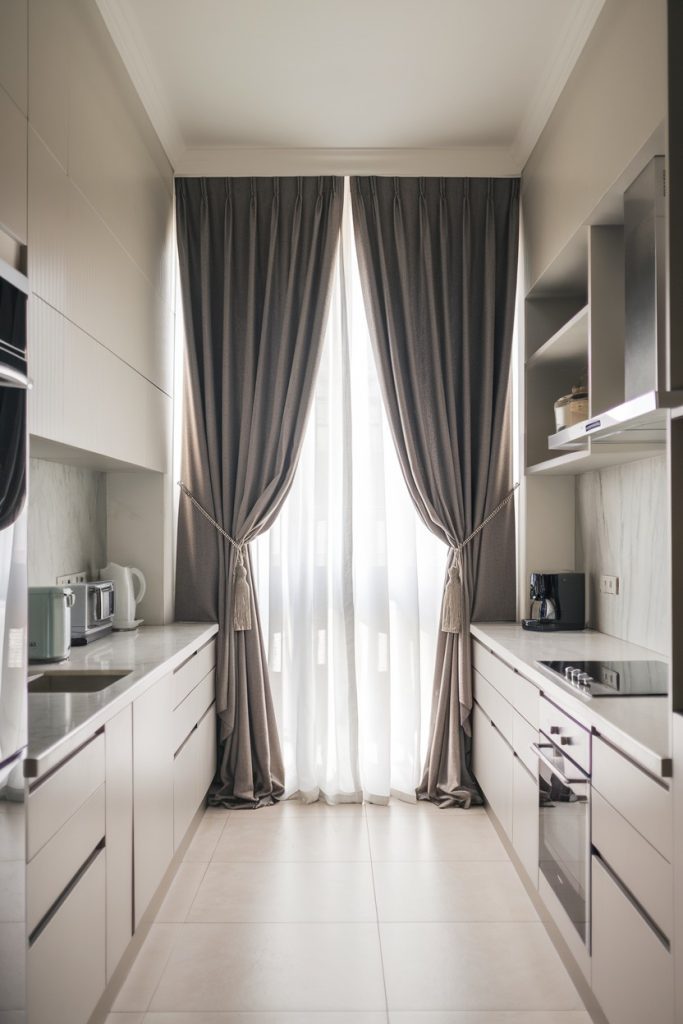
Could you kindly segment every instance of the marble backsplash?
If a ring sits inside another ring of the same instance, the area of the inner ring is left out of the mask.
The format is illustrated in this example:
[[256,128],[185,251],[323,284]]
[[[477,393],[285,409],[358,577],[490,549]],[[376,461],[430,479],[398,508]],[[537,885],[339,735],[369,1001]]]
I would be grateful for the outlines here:
[[[665,654],[669,654],[670,624],[668,611],[669,563],[667,552],[667,486],[666,459],[664,455],[591,472],[576,477],[576,568],[587,573],[587,614],[589,625],[603,632]],[[600,594],[599,579],[601,574],[619,576],[619,595]]]
[[55,585],[57,576],[86,569],[89,578],[96,578],[100,567],[106,564],[107,519],[106,514],[106,474],[89,469],[32,458],[30,462],[28,534],[28,573],[30,586]]

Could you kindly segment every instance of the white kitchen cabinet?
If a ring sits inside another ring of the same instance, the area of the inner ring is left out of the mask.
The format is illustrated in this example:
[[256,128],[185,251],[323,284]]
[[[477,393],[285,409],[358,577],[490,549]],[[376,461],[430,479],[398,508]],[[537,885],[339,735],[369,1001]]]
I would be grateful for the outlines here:
[[28,1024],[86,1024],[104,989],[105,981],[105,850],[99,850],[84,868],[76,883],[46,921],[29,946],[27,961]]
[[673,997],[674,983],[671,953],[627,891],[598,857],[592,857],[593,912],[592,931],[592,989],[610,1024],[672,1024],[674,1017]]
[[2,142],[0,149],[0,227],[22,244],[26,244],[27,238],[27,134],[28,130],[27,119],[4,91],[0,88],[0,135]]
[[594,788],[669,862],[672,858],[673,836],[673,810],[670,790],[663,781],[655,779],[600,737],[594,736],[592,746],[592,783]]
[[536,888],[538,884],[539,820],[539,800],[538,781],[529,771],[521,759],[515,754],[513,764],[512,844],[527,874]]
[[52,773],[31,788],[28,799],[27,820],[27,855],[29,862],[86,801],[105,782],[104,736],[99,732],[79,750],[70,757]]
[[213,703],[194,727],[174,758],[173,776],[174,784],[174,849],[179,846],[197,810],[203,802],[214,775],[216,763],[216,723],[215,704]]
[[132,936],[133,926],[133,757],[132,706],[128,705],[105,725],[106,799],[106,847],[107,853],[106,876],[106,977],[109,981]]
[[134,926],[137,928],[169,865],[173,855],[173,760],[172,737],[172,701],[173,697],[172,676],[163,677],[133,703],[133,818],[134,840]]
[[512,837],[513,792],[512,787],[513,765],[513,750],[476,702],[473,709],[473,767],[475,775],[491,808],[508,836]]
[[28,112],[28,0],[12,0],[0,4],[0,84],[25,116]]

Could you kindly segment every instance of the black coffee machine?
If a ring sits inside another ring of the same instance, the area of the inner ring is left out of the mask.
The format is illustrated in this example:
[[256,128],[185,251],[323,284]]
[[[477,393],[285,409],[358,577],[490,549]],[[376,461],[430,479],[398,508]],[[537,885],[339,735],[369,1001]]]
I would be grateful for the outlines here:
[[523,629],[537,631],[576,630],[585,629],[585,574],[578,572],[530,572],[530,618],[521,620]]

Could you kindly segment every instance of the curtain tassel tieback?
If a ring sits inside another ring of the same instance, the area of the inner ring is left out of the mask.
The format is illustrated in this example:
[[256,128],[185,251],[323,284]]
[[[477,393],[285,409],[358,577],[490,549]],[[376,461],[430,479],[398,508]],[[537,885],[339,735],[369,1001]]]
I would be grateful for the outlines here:
[[234,571],[234,599],[233,630],[238,631],[251,630],[251,595],[250,588],[247,578],[247,570],[243,560],[242,547],[238,551],[237,560]]
[[252,629],[251,618],[251,592],[247,576],[247,569],[244,563],[244,542],[237,542],[229,534],[197,500],[192,493],[182,481],[178,481],[178,485],[185,496],[189,499],[192,504],[236,550],[237,556],[233,576],[233,631],[246,631]]
[[454,550],[455,563],[449,570],[449,578],[445,588],[442,618],[442,631],[448,633],[460,633],[462,626],[462,589],[461,566],[461,549],[457,546]]
[[463,605],[462,566],[462,549],[473,540],[478,534],[512,499],[516,490],[520,486],[517,481],[507,495],[461,544],[453,545],[454,563],[449,569],[449,578],[446,584],[444,594],[441,629],[447,633],[459,634],[462,630]]

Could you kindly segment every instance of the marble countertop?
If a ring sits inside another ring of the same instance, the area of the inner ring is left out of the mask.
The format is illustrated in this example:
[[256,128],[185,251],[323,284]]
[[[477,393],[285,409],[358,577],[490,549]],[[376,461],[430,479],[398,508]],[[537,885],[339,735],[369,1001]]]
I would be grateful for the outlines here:
[[125,671],[125,676],[105,689],[95,693],[29,693],[28,698],[28,748],[24,768],[26,777],[33,779],[43,775],[79,746],[118,712],[160,678],[177,667],[195,650],[217,633],[219,627],[213,623],[175,623],[165,626],[144,626],[133,632],[115,632],[88,645],[72,648],[70,658],[62,662],[29,666],[29,678],[45,672],[54,673],[112,670]]
[[603,736],[645,768],[660,777],[671,777],[671,720],[670,701],[665,697],[633,697],[586,698],[580,696],[569,686],[555,680],[537,663],[541,660],[657,660],[667,662],[662,654],[591,630],[561,633],[536,633],[524,630],[518,623],[499,623],[474,623],[471,628],[472,635],[493,653],[521,673],[557,704],[597,733]]

